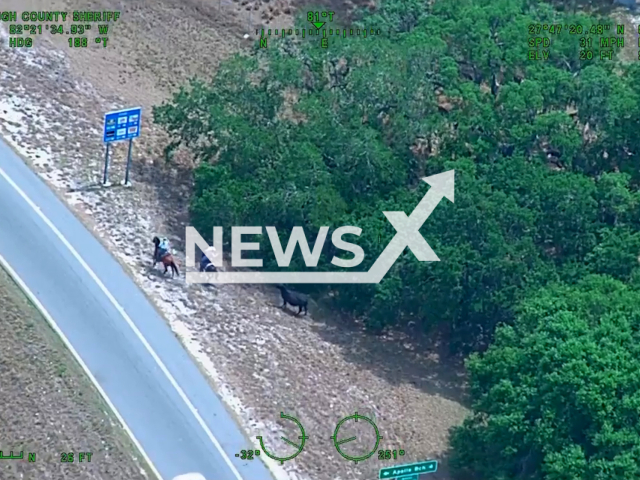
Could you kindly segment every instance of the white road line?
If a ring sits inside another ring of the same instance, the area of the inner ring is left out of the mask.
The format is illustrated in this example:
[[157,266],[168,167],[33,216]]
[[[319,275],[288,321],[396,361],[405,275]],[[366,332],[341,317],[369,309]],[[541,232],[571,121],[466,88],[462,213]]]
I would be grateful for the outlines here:
[[232,473],[237,480],[244,480],[214,435],[180,386],[159,357],[123,308],[117,301],[98,277],[71,244],[41,210],[0,167],[0,174],[18,193],[23,198],[42,220],[46,223],[88,273],[118,311],[145,347],[189,409],[211,441],[219,452]]
[[125,431],[130,437],[154,475],[160,480],[164,479],[157,470],[155,466],[117,409],[68,339],[46,309],[4,257],[0,253],[0,265],[18,285],[55,332],[61,339],[92,383],[109,407],[113,412]]

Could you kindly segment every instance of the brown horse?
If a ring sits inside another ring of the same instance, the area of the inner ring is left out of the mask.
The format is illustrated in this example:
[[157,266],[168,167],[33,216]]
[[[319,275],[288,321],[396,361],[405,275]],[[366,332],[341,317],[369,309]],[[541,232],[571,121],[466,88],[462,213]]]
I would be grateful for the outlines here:
[[[165,252],[159,260],[161,261],[165,268],[164,273],[165,275],[167,272],[170,266],[172,270],[172,278],[174,274],[179,276],[179,271],[173,257],[170,252]],[[153,239],[154,247],[153,264],[152,269],[158,261],[158,255],[160,240],[156,235]]]

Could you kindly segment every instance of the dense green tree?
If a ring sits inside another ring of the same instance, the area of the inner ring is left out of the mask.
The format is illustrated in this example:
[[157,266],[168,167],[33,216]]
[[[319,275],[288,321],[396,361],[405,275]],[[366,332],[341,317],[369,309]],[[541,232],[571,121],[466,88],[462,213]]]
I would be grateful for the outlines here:
[[[637,156],[640,109],[640,67],[580,59],[579,37],[566,29],[552,34],[534,31],[538,23],[591,25],[597,20],[586,15],[556,11],[551,5],[533,0],[470,0],[434,2],[387,0],[376,12],[364,14],[355,25],[379,27],[383,34],[365,38],[332,38],[330,49],[320,48],[318,41],[287,38],[223,62],[211,82],[195,80],[154,111],[154,118],[174,137],[167,154],[180,145],[189,149],[196,159],[194,195],[191,206],[192,224],[205,234],[214,225],[274,225],[286,245],[292,226],[304,226],[311,243],[322,226],[358,225],[363,231],[357,241],[367,252],[360,269],[368,269],[395,233],[381,212],[392,210],[411,212],[428,188],[419,178],[448,169],[456,169],[456,205],[444,200],[421,230],[442,261],[434,264],[419,263],[407,250],[379,285],[342,285],[334,287],[334,306],[362,318],[370,329],[378,330],[414,322],[426,332],[438,327],[448,332],[452,352],[486,347],[497,324],[512,321],[514,308],[527,292],[555,280],[576,281],[588,273],[605,273],[627,281],[637,276],[639,217]],[[551,37],[549,61],[529,61],[529,37]],[[329,262],[336,251],[327,243],[318,270],[336,269]],[[298,250],[289,268],[305,268]],[[267,235],[262,235],[262,256],[271,251]],[[265,268],[277,268],[273,256],[266,255]],[[303,286],[319,296],[326,286]]]
[[494,344],[481,356],[474,354],[468,361],[474,413],[462,426],[455,429],[452,437],[453,455],[451,461],[459,478],[488,480],[519,479],[561,480],[633,480],[640,475],[640,331],[640,292],[606,276],[588,276],[572,286],[555,284],[536,292],[520,306],[515,325],[498,327]]

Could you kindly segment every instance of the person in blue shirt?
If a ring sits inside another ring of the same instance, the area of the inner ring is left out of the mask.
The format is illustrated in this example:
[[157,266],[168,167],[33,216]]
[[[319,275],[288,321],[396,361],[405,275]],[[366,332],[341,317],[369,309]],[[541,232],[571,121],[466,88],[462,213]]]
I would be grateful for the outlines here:
[[156,246],[156,254],[155,261],[160,262],[165,255],[169,252],[170,247],[168,239],[166,238],[159,239],[158,237],[154,237],[153,242]]
[[[207,256],[205,252],[203,252],[201,257],[200,264],[200,272],[211,271],[216,271],[216,267]],[[211,247],[206,250],[213,257],[217,256],[217,253],[215,247]]]

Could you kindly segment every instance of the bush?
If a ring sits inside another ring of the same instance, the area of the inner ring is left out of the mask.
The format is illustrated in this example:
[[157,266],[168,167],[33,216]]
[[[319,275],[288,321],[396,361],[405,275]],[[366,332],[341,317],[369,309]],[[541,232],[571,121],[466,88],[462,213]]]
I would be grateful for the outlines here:
[[576,285],[551,285],[537,292],[521,305],[515,325],[499,327],[494,343],[484,355],[473,355],[468,361],[474,414],[455,430],[452,437],[453,456],[452,463],[459,478],[485,480],[522,479],[558,480],[636,480],[640,474],[640,329],[640,292],[608,276],[586,276]]

